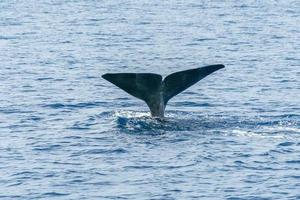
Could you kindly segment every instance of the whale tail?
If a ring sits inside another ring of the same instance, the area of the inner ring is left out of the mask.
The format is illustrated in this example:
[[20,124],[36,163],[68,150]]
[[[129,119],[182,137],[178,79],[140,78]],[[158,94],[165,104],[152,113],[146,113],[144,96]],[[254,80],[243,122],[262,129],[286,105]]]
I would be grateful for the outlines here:
[[182,71],[170,74],[163,80],[161,75],[150,73],[109,73],[102,75],[103,78],[117,86],[133,96],[134,96],[146,102],[151,111],[151,115],[155,117],[163,117],[165,108],[167,103],[170,99],[183,91],[196,83],[208,75],[226,66],[220,64],[218,65],[213,65]]

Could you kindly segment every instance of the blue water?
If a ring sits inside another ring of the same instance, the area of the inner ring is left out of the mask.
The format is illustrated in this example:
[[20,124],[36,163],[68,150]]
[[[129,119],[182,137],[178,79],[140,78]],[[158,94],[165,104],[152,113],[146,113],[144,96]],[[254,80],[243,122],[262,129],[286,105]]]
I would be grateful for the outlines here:
[[[33,1],[1,0],[0,6],[0,199],[139,199],[300,199],[300,5],[299,1],[219,1],[155,1],[139,0],[125,1],[61,0],[49,1],[43,0]],[[146,104],[124,92],[100,77],[103,73],[114,72],[149,72],[167,75],[173,72],[218,63],[226,64],[226,68],[214,73],[171,100],[166,108],[166,121],[151,119]]]

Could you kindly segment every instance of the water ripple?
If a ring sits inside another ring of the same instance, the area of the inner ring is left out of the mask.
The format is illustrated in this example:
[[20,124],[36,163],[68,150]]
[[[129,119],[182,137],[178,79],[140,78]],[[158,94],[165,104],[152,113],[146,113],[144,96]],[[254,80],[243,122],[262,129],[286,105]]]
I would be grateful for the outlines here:
[[[92,1],[32,1],[1,0],[0,5],[0,61],[0,199],[26,200],[31,199],[230,199],[299,199],[300,112],[299,21],[300,7],[298,1],[195,1]],[[169,73],[222,62],[227,68],[211,75],[170,100],[166,109],[166,119],[151,119],[146,103],[133,97],[101,78],[101,74],[130,72],[157,73],[167,77]]]

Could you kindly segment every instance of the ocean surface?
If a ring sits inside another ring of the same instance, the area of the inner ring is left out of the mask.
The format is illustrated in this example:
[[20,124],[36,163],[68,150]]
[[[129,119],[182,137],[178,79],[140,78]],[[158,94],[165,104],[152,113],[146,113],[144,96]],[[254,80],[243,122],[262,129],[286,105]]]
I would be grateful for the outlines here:
[[[127,1],[31,0],[26,1],[12,0],[0,0],[0,199],[26,200],[43,199],[108,199],[151,199],[155,200],[190,199],[267,200],[300,199],[300,2],[295,0],[245,1],[205,1],[191,0],[185,1],[131,0]],[[145,103],[133,97],[101,78],[104,73],[125,72],[140,72],[157,73],[165,76],[173,72],[219,63],[226,66],[172,99],[167,106],[165,121],[152,119]]]

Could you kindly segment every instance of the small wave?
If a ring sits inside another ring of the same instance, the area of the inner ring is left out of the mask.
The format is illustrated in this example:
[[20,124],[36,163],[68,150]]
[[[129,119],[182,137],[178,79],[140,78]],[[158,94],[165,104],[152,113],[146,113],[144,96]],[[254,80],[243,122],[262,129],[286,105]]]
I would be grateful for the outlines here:
[[116,154],[127,153],[127,151],[125,149],[121,148],[118,148],[114,149],[96,149],[86,150],[80,153],[81,154]]
[[20,172],[12,174],[12,176],[28,176],[28,177],[32,176],[36,174],[35,172],[27,171],[24,171]]
[[274,135],[265,133],[260,130],[258,130],[257,128],[253,130],[232,130],[232,134],[233,134],[239,137],[244,137],[261,138],[271,137],[274,138],[282,138],[285,136],[279,135]]
[[283,142],[277,145],[278,146],[282,146],[286,147],[287,146],[291,146],[295,144],[296,143],[290,142]]
[[48,193],[43,193],[43,196],[56,197],[61,196],[65,196],[70,195],[68,193],[64,193],[54,192],[46,192]]
[[59,103],[55,103],[44,105],[41,106],[44,107],[55,109],[63,109],[61,108],[69,109],[86,108],[92,108],[100,106],[104,104],[105,104],[105,102],[100,101],[96,102],[83,102],[72,104]]
[[3,199],[1,198],[6,199],[14,199],[23,198],[23,196],[17,195],[1,195],[0,193],[0,199]]
[[0,113],[9,114],[20,113],[27,114],[34,113],[34,111],[27,110],[23,110],[14,108],[1,108],[0,106]]
[[89,130],[91,125],[94,125],[94,123],[85,123],[77,122],[72,126],[67,129],[80,130]]
[[291,164],[300,164],[300,160],[288,160],[290,161],[286,161],[286,163]]
[[34,152],[35,151],[50,151],[58,149],[62,147],[61,145],[56,144],[52,144],[50,145],[43,146],[39,146],[33,147]]
[[194,40],[200,42],[205,41],[213,41],[217,39],[214,38],[198,38],[200,39],[196,39]]
[[12,36],[1,36],[0,34],[0,40],[15,40],[20,39],[20,37]]
[[50,77],[40,77],[42,78],[38,78],[35,80],[39,81],[52,80],[54,79]]

